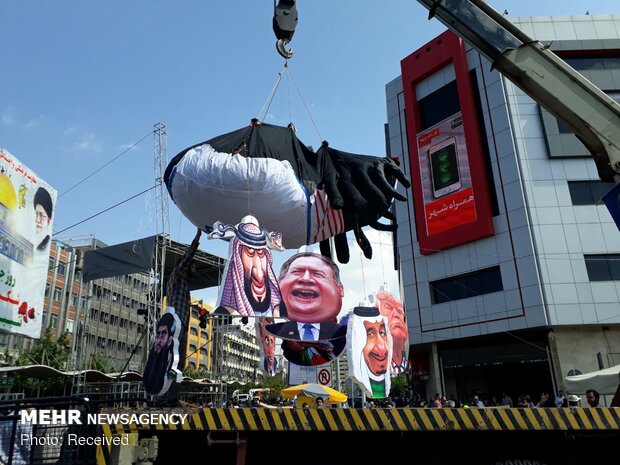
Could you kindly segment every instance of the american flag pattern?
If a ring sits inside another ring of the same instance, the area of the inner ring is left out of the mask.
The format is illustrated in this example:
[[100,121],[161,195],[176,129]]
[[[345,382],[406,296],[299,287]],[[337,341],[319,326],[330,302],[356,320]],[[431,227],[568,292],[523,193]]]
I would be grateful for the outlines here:
[[344,218],[341,210],[335,210],[331,208],[331,205],[326,193],[322,190],[317,190],[314,196],[311,208],[313,231],[310,244],[319,242],[341,233],[345,232]]

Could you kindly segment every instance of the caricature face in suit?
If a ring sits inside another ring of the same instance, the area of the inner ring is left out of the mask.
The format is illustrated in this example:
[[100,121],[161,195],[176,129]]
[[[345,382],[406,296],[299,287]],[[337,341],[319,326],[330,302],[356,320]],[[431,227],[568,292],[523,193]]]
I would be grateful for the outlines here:
[[380,291],[376,293],[375,297],[380,313],[388,319],[388,328],[393,340],[393,356],[391,369],[393,373],[399,373],[405,370],[407,362],[407,352],[408,328],[405,319],[405,315],[402,303],[390,291]]
[[276,338],[265,329],[265,325],[272,323],[273,319],[261,318],[257,322],[259,338],[263,354],[263,365],[266,372],[272,377],[276,372],[276,360],[275,356],[276,346]]
[[340,280],[338,267],[331,260],[315,253],[300,253],[292,257],[283,264],[279,279],[279,284],[283,300],[286,306],[289,320],[305,323],[317,323],[335,320],[342,307],[342,299],[344,295],[344,289]]

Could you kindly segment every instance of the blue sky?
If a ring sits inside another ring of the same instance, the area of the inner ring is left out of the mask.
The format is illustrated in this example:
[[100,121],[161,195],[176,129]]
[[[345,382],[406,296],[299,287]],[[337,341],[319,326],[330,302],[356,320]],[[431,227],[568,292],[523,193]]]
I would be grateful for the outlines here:
[[[2,96],[0,100],[0,144],[58,190],[59,195],[151,132],[154,124],[162,121],[167,126],[169,158],[188,146],[245,125],[260,112],[284,63],[275,50],[272,28],[273,0],[183,1],[140,0],[126,1],[63,0],[47,1],[3,0],[0,4],[0,44]],[[414,0],[342,0],[299,0],[299,24],[291,45],[295,55],[290,62],[292,73],[312,116],[311,120],[293,84],[283,81],[265,120],[276,125],[295,121],[301,141],[316,147],[322,138],[330,141],[330,145],[351,152],[384,155],[385,84],[400,74],[400,60],[445,29],[437,20],[427,21],[427,11]],[[53,227],[57,232],[153,185],[153,137],[149,136],[105,169],[59,199]],[[64,238],[93,234],[111,245],[156,233],[153,192],[59,235]],[[618,12],[617,0],[548,2],[491,0],[490,4],[500,12],[507,8],[511,16],[553,15]],[[189,243],[195,230],[171,202],[170,232],[173,239]],[[220,254],[226,253],[224,245],[202,240],[201,249]],[[379,273],[382,280],[391,258],[386,257]],[[362,261],[352,259],[351,268],[359,269]],[[367,288],[376,288],[381,283],[366,283]]]

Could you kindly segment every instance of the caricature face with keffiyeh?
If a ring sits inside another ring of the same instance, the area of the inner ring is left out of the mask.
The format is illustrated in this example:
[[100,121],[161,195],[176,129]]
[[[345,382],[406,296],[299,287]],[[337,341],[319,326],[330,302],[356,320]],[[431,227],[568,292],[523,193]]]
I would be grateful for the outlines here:
[[244,271],[244,287],[246,295],[255,313],[262,313],[268,309],[270,304],[270,289],[268,285],[267,262],[267,256],[268,250],[265,248],[255,248],[244,245],[239,246],[239,252]]
[[231,241],[231,248],[220,301],[220,307],[232,314],[238,314],[244,316],[269,316],[273,314],[273,310],[281,301],[279,289],[272,267],[272,257],[270,248],[271,238],[267,232],[259,228],[255,218],[247,216],[237,225],[216,225],[215,232],[210,235],[216,237],[229,237]]

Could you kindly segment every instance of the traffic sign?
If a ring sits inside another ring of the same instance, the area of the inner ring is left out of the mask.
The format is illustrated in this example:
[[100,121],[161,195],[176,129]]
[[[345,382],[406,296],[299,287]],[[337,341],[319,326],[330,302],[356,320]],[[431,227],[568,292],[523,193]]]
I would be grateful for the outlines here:
[[331,380],[331,373],[329,369],[327,368],[323,368],[318,371],[317,376],[317,380],[320,384],[325,385],[329,385]]

